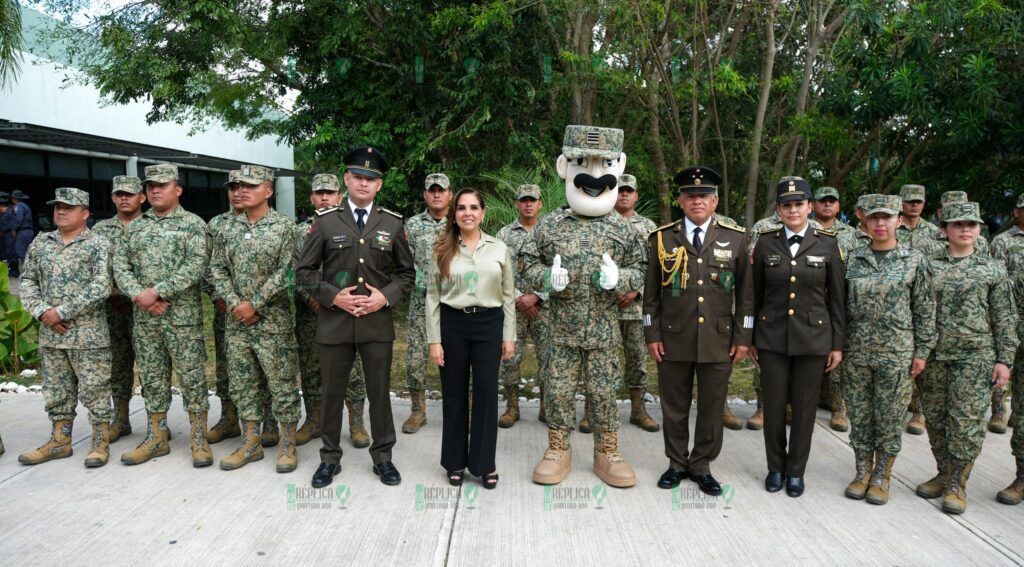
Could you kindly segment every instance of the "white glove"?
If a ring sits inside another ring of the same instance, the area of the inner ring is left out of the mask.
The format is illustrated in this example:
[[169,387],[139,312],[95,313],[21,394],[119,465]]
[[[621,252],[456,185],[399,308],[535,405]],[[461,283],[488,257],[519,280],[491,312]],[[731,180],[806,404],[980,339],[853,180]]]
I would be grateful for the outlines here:
[[612,290],[616,288],[618,282],[619,272],[617,266],[608,253],[604,253],[602,257],[603,264],[600,271],[600,286],[606,290]]
[[561,267],[561,259],[560,254],[556,254],[550,271],[551,275],[551,285],[553,290],[557,292],[563,291],[567,286],[569,282],[569,278],[568,271],[564,268]]

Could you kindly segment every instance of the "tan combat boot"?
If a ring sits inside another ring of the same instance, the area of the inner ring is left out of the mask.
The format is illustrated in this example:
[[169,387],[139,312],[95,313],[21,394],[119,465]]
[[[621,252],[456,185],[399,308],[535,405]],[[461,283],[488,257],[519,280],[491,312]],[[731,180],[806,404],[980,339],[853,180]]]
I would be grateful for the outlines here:
[[949,514],[962,514],[965,510],[967,505],[966,496],[966,485],[973,467],[973,461],[964,461],[957,459],[951,458],[950,472],[950,484],[944,496],[942,504],[942,510]]
[[256,421],[243,421],[243,429],[242,442],[241,446],[228,456],[222,459],[219,466],[223,470],[235,470],[243,466],[248,463],[263,459],[264,454],[260,434],[260,422]]
[[618,450],[617,432],[600,432],[599,437],[595,446],[594,455],[593,472],[608,485],[619,488],[633,487],[636,483],[635,475],[631,467]]
[[869,485],[866,499],[870,504],[882,505],[888,503],[891,472],[896,456],[891,454],[879,452],[876,455],[875,467]]
[[169,432],[166,419],[166,412],[148,414],[147,434],[141,443],[134,449],[121,454],[121,463],[128,465],[137,465],[156,457],[168,455],[170,451],[169,444]]
[[590,406],[589,399],[585,397],[584,402],[584,407],[583,416],[579,424],[578,428],[581,433],[592,433],[592,429],[589,422],[589,410]]
[[209,466],[213,464],[213,455],[207,440],[207,412],[189,412],[189,418],[191,427],[190,432],[190,444],[192,456],[193,467],[198,468]]
[[925,418],[918,399],[914,398],[911,402],[909,409],[912,413],[912,417],[906,426],[906,432],[913,435],[922,435],[926,432]]
[[539,410],[538,417],[538,421],[543,423],[547,423],[544,398],[544,387],[540,385]]
[[277,473],[288,473],[297,469],[297,459],[295,438],[296,434],[296,423],[289,423],[287,424],[281,424],[281,441],[279,455],[276,467]]
[[349,424],[350,438],[355,448],[367,448],[370,444],[370,439],[364,426],[363,415],[364,417],[364,401],[360,400],[356,405],[346,400],[346,406],[349,413]]
[[572,467],[571,456],[571,449],[569,445],[569,438],[570,432],[556,429],[548,428],[549,445],[542,459],[534,468],[532,478],[534,483],[545,485],[559,484],[569,473]]
[[947,491],[950,481],[950,463],[948,455],[939,451],[934,451],[934,455],[936,460],[938,474],[931,479],[917,486],[916,490],[916,494],[922,498],[931,499],[937,498],[941,496]]
[[411,406],[411,411],[410,415],[405,421],[402,426],[403,433],[410,434],[414,434],[427,423],[425,408],[425,390],[410,390]]
[[305,444],[322,434],[322,423],[321,404],[319,400],[304,400],[305,404],[306,418],[303,424],[296,433],[295,439],[296,445],[300,446]]
[[761,397],[758,395],[756,408],[754,414],[746,421],[746,428],[752,430],[763,430],[763,403]]
[[847,411],[845,401],[837,392],[833,391],[833,407],[829,425],[832,430],[840,432],[847,432],[849,429],[849,420],[847,416]]
[[273,447],[278,445],[280,439],[279,430],[279,424],[268,407],[264,414],[264,419],[262,423],[262,432],[260,436],[260,442],[263,447]]
[[1008,425],[1005,402],[1006,392],[1005,388],[1001,388],[993,391],[991,400],[992,408],[992,413],[987,426],[989,432],[1000,434],[1006,433]]
[[19,455],[19,462],[26,465],[34,465],[56,459],[70,457],[73,453],[71,441],[73,422],[69,420],[53,421],[51,436],[48,442],[37,449]]
[[221,414],[218,422],[207,431],[207,441],[211,444],[216,444],[227,439],[239,437],[242,435],[236,408],[233,402],[229,400],[223,400],[221,407]]
[[103,466],[107,464],[109,458],[110,426],[106,421],[98,424],[93,424],[92,429],[92,435],[90,445],[90,450],[86,457],[83,465],[87,468],[95,468]]
[[740,430],[743,428],[743,424],[742,420],[733,414],[727,402],[723,408],[723,426],[731,430]]
[[518,386],[505,386],[506,409],[503,415],[499,417],[498,426],[502,428],[510,428],[520,419],[519,402],[519,390]]
[[1013,482],[1006,488],[1000,491],[997,495],[997,501],[1010,505],[1018,505],[1024,498],[1024,456],[1018,456],[1016,459],[1016,476]]
[[660,430],[660,424],[652,418],[647,412],[645,406],[645,390],[641,388],[634,388],[629,390],[630,395],[631,407],[629,422],[649,432],[655,432]]
[[109,443],[115,442],[121,438],[130,435],[132,431],[129,415],[129,400],[117,400],[116,414],[109,427]]
[[855,477],[849,484],[845,491],[845,496],[852,499],[861,500],[865,498],[871,478],[871,475],[874,463],[874,452],[855,450]]

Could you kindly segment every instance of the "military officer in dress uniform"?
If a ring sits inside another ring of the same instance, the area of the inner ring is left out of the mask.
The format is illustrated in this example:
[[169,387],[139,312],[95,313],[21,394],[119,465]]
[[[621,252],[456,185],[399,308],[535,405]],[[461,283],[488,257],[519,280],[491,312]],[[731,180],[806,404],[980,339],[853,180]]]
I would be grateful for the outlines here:
[[[779,182],[776,199],[778,212],[784,226],[764,229],[754,251],[752,267],[755,318],[754,345],[750,354],[762,369],[761,381],[764,400],[764,433],[768,470],[765,485],[767,492],[779,492],[785,486],[788,496],[799,497],[804,491],[804,472],[809,454],[817,404],[824,372],[834,370],[840,363],[845,340],[845,271],[834,232],[810,227],[808,221],[811,196],[808,182],[800,177]],[[786,404],[791,405],[793,414],[788,446],[786,435]]]
[[317,488],[329,485],[340,470],[342,411],[349,376],[357,353],[363,364],[369,408],[372,443],[369,450],[374,464],[373,470],[384,484],[397,485],[402,479],[392,460],[391,451],[396,439],[389,393],[394,332],[393,309],[412,288],[415,277],[415,267],[401,216],[374,203],[388,165],[383,155],[374,147],[360,147],[350,151],[343,160],[348,169],[343,177],[349,196],[341,205],[320,210],[297,264],[297,282],[319,303],[317,339],[320,345],[323,385],[323,423],[321,463],[313,477],[312,485]]
[[[643,320],[648,351],[657,363],[664,423],[664,439],[670,467],[659,479],[658,486],[667,489],[675,488],[683,478],[691,477],[703,492],[713,495],[721,494],[721,486],[711,474],[710,464],[719,454],[722,443],[722,410],[733,365],[745,357],[751,342],[753,323],[751,284],[749,273],[748,241],[744,229],[713,215],[718,202],[717,189],[722,177],[710,167],[696,166],[680,171],[673,180],[681,188],[678,201],[686,217],[654,231],[648,239],[649,258],[644,295]],[[698,382],[698,410],[692,454],[688,449],[689,435],[688,422],[695,374]]]

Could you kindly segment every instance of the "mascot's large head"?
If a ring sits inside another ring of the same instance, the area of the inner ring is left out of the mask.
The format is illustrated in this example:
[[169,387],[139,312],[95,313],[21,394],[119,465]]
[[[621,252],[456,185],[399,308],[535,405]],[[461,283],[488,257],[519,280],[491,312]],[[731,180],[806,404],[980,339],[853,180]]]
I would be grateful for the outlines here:
[[620,129],[589,126],[571,125],[566,127],[561,155],[557,159],[556,168],[560,177],[565,180],[567,201],[571,209],[578,214],[591,217],[602,216],[612,211],[616,202],[618,177],[625,171],[626,155],[622,152],[624,132]]

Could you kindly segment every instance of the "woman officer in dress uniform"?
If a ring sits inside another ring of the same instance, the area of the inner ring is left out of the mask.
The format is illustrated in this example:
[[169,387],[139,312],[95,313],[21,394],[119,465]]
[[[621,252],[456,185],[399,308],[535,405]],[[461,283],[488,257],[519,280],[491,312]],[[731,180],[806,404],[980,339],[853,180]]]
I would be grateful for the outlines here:
[[[752,256],[753,268],[755,328],[751,356],[760,367],[763,393],[764,432],[768,469],[765,490],[775,493],[785,486],[788,496],[799,497],[804,491],[804,473],[809,453],[821,383],[824,372],[833,370],[841,362],[845,339],[845,271],[834,232],[810,227],[808,221],[811,196],[807,180],[788,177],[780,183],[777,192],[777,212],[784,225],[761,232]],[[793,415],[788,447],[786,433],[786,404],[791,404]]]

